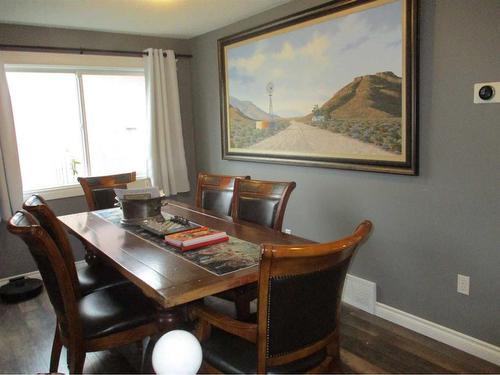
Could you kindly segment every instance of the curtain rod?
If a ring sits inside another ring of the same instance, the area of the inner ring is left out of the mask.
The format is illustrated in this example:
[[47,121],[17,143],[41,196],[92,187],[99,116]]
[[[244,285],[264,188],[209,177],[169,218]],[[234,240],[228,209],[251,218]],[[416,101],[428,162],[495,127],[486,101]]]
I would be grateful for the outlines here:
[[[78,54],[101,55],[127,56],[134,57],[141,57],[144,55],[148,55],[148,52],[142,51],[135,51],[113,50],[98,49],[78,48],[62,47],[42,46],[22,45],[18,45],[0,44],[0,50],[9,50],[31,52],[49,52],[72,53]],[[179,54],[175,53],[175,58],[191,58],[194,57],[190,54]],[[165,52],[163,56],[166,56]]]

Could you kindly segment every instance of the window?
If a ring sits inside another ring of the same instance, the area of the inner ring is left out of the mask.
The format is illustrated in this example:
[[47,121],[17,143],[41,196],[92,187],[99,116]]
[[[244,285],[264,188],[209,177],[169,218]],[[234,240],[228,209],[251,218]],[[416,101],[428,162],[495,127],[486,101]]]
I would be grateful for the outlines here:
[[145,86],[143,73],[137,70],[116,70],[49,68],[32,68],[9,66],[7,70],[7,76],[13,111],[24,191],[37,191],[76,185],[78,175],[94,175],[111,174],[135,170],[139,176],[146,176],[147,150]]

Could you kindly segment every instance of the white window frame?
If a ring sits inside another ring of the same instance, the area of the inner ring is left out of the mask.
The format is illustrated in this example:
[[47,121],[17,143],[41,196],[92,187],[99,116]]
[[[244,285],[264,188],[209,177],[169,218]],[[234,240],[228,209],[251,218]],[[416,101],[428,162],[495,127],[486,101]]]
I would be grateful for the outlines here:
[[[29,72],[62,73],[70,73],[75,74],[77,82],[79,114],[80,116],[80,127],[84,160],[83,165],[86,175],[90,175],[91,167],[89,148],[88,136],[84,91],[82,79],[82,75],[86,74],[99,75],[119,75],[144,76],[144,67],[140,67],[122,66],[118,67],[102,66],[82,66],[60,65],[30,64],[10,64],[5,64],[5,72]],[[25,199],[33,194],[41,194],[45,199],[49,200],[80,196],[84,196],[84,192],[79,184],[73,184],[40,189],[23,190],[23,195]],[[148,180],[147,176],[138,175],[137,181]]]

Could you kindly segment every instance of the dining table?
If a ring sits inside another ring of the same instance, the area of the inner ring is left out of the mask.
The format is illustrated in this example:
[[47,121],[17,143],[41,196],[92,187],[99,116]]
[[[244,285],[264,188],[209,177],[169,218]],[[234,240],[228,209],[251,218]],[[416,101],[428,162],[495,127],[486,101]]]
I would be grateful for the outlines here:
[[233,288],[256,282],[258,278],[261,243],[292,244],[312,243],[312,241],[255,224],[242,221],[235,221],[231,217],[219,215],[214,212],[176,201],[167,199],[161,213],[182,217],[194,223],[227,233],[230,241],[185,252],[166,244],[161,237],[149,233],[138,226],[124,225],[120,223],[121,213],[120,208],[78,213],[58,217],[70,233],[84,243],[86,248],[94,251],[97,259],[116,269],[126,278],[136,285],[147,296],[155,301],[166,314],[165,320],[173,318],[167,314],[175,308]]

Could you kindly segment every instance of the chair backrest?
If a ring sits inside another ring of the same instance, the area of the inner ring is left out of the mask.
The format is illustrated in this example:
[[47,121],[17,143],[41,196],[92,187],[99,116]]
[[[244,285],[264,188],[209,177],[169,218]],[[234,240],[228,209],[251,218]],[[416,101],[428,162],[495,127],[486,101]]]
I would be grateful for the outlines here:
[[7,224],[7,228],[11,233],[20,237],[27,245],[38,267],[48,294],[49,298],[57,316],[60,328],[64,336],[77,335],[81,336],[82,330],[81,322],[77,307],[77,297],[71,279],[70,273],[66,267],[64,260],[55,243],[47,232],[42,228],[34,217],[28,211],[21,210],[16,212]]
[[54,213],[47,204],[43,197],[36,195],[31,195],[23,204],[23,208],[34,216],[43,228],[50,236],[55,243],[66,265],[73,283],[77,297],[80,297],[80,291],[72,248],[65,230],[63,226]]
[[284,216],[289,197],[296,185],[295,182],[283,182],[252,180],[236,180],[235,182],[233,203],[232,208],[232,216],[234,220],[243,220],[251,222],[277,230],[281,231]]
[[200,208],[211,210],[221,215],[230,216],[231,213],[233,194],[235,180],[240,179],[249,179],[251,176],[232,176],[209,174],[199,172],[197,182],[197,189],[195,205]]
[[276,366],[317,355],[331,353],[333,345],[338,345],[338,326],[343,285],[349,264],[358,245],[365,240],[371,230],[372,225],[371,221],[363,221],[351,236],[331,243],[307,245],[281,245],[263,244],[259,278],[258,321],[258,372],[263,373],[269,367]]
[[114,188],[126,188],[126,184],[136,180],[136,172],[129,172],[131,173],[116,174],[114,175],[87,177],[78,177],[78,181],[81,185],[83,189],[88,206],[90,211],[109,208],[113,208],[115,201],[115,197]]

